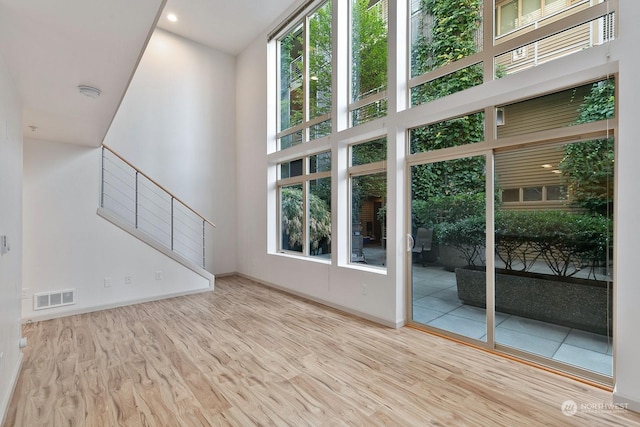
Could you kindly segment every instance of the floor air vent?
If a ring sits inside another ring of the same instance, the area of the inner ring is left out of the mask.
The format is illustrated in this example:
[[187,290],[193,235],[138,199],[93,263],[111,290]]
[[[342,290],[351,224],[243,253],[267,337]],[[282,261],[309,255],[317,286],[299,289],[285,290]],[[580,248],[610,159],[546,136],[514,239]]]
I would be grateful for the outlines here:
[[75,289],[66,289],[68,290],[63,290],[51,292],[34,294],[34,310],[38,310],[57,307],[74,304],[75,302]]

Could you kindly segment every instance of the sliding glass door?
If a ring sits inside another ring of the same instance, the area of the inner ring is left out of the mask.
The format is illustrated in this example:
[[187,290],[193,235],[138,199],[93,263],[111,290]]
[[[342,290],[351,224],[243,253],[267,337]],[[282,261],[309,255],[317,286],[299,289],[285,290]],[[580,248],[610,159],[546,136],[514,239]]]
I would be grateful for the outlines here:
[[[485,156],[471,156],[411,166],[411,277],[411,304],[412,320],[427,326],[475,340],[486,341],[487,331],[487,319],[484,301],[486,285],[485,272],[486,250],[485,237],[486,223]],[[462,295],[458,284],[460,274],[468,274],[472,275],[473,289],[466,291],[474,297],[469,299]]]
[[410,165],[411,198],[409,202],[411,218],[408,240],[410,245],[410,321],[420,327],[604,382],[612,376],[613,246],[614,139],[605,134],[602,138],[576,142],[544,142],[493,150],[485,154],[430,162],[426,161]]

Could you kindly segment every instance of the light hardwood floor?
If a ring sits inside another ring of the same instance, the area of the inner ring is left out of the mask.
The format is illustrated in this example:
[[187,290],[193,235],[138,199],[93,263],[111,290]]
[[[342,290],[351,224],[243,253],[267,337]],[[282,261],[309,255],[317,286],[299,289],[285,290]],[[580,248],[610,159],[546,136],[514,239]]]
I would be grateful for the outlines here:
[[[640,414],[604,406],[612,402],[611,393],[544,371],[408,328],[392,330],[236,277],[217,278],[216,291],[26,325],[23,330],[28,339],[22,371],[4,426],[207,426],[211,425],[370,426],[535,426],[539,425],[614,426],[640,426]],[[563,415],[560,405],[569,400],[576,401],[578,412],[572,417]]]

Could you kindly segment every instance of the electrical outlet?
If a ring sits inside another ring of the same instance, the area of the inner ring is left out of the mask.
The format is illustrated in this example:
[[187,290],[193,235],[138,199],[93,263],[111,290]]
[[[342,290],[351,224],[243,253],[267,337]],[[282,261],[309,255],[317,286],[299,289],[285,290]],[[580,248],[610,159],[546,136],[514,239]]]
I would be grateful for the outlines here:
[[104,278],[104,286],[105,288],[112,287],[112,278]]
[[24,299],[28,299],[29,297],[30,289],[28,288],[23,288],[21,291],[21,298]]
[[369,286],[365,283],[362,283],[362,295],[367,295],[368,287]]
[[155,280],[159,281],[163,279],[163,272],[159,270],[155,272]]
[[132,276],[128,275],[124,277],[124,283],[127,285],[131,285],[132,283]]

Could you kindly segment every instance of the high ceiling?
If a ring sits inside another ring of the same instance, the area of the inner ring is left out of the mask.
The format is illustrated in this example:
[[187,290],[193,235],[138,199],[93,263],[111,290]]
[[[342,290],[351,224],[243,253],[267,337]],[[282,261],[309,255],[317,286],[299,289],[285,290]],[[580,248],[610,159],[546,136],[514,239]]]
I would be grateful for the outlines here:
[[[292,5],[297,0],[168,0],[164,14],[157,24],[161,28],[166,30],[236,56]],[[165,18],[168,13],[177,15],[178,21],[170,22]]]
[[[24,137],[29,138],[99,147],[104,138],[128,85],[144,47],[157,22],[162,28],[233,55],[239,53],[282,14],[296,0],[169,0],[164,11],[165,0],[0,0],[0,55],[9,68],[23,106]],[[95,99],[79,94],[78,85],[94,86],[102,91],[101,95]],[[175,13],[179,20],[173,23],[166,20],[166,13]]]

